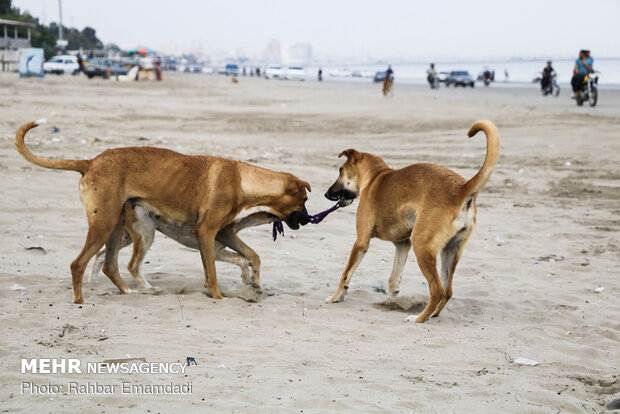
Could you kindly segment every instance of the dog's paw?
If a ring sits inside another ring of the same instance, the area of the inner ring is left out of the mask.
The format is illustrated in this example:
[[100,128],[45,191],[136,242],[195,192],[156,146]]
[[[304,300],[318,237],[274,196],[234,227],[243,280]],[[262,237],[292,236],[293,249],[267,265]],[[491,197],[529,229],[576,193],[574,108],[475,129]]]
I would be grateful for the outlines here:
[[145,279],[141,279],[143,280],[136,280],[136,281],[138,285],[139,289],[143,290],[155,288]]
[[132,294],[139,293],[139,291],[138,290],[127,288],[129,289],[127,289],[122,293],[125,294]]
[[415,320],[416,323],[425,323],[428,319],[428,317],[423,316],[425,315],[420,314]]
[[344,301],[344,295],[334,295],[336,296],[328,297],[325,300],[326,303],[338,303]]

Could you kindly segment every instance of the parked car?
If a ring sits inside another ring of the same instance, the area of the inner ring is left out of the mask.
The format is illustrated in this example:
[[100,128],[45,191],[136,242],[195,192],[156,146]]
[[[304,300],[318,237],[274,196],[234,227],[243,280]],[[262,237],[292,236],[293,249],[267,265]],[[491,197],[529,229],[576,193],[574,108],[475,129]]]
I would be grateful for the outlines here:
[[373,82],[382,82],[385,80],[386,76],[386,72],[384,71],[379,71],[377,72],[376,72],[373,78]]
[[76,56],[68,55],[60,55],[52,58],[43,64],[43,69],[46,73],[65,74],[65,73],[74,74],[79,71],[79,66],[78,61]]
[[450,74],[451,73],[445,72],[438,72],[436,76],[439,81],[445,83],[446,81],[446,80]]
[[89,61],[85,68],[85,74],[90,78],[97,76],[105,77],[107,72],[108,65],[110,66],[111,72],[111,76],[122,75],[127,75],[131,68],[123,65],[117,62],[106,60],[95,59]]
[[467,86],[474,87],[474,80],[468,71],[451,71],[449,76],[446,78],[445,82],[446,86],[454,85],[455,86],[463,86],[463,87]]
[[285,74],[285,78],[289,80],[295,80],[304,81],[305,79],[305,71],[303,67],[297,66],[290,66],[286,68]]
[[226,64],[224,72],[224,74],[234,76],[238,76],[239,72],[239,68],[237,64],[231,63],[227,64]]
[[278,65],[270,65],[265,69],[264,74],[265,78],[270,78],[283,79],[284,77],[284,71],[282,67]]

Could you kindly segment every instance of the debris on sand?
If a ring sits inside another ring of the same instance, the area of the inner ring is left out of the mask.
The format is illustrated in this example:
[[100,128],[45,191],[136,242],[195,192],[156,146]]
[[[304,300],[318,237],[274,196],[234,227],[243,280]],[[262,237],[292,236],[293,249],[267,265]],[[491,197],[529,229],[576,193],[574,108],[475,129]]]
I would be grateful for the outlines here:
[[519,357],[514,360],[514,363],[518,364],[523,365],[535,366],[539,364],[537,361],[529,359],[523,357]]

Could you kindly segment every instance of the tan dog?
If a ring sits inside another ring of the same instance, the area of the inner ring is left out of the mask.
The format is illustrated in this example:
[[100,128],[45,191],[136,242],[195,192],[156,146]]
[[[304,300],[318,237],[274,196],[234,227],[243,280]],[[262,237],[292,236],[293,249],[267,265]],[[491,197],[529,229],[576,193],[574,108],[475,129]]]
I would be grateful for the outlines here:
[[382,89],[383,95],[387,97],[388,95],[393,96],[393,90],[392,92],[393,84],[393,79],[388,78],[386,77],[383,82],[383,87]]
[[[217,284],[215,261],[216,234],[234,221],[257,212],[267,212],[286,222],[292,230],[304,224],[294,212],[306,213],[305,204],[310,185],[289,173],[276,172],[237,161],[208,156],[189,156],[165,149],[148,147],[128,147],[107,150],[91,160],[57,160],[33,155],[24,144],[24,135],[45,120],[24,124],[17,132],[15,142],[16,148],[25,159],[41,167],[76,171],[82,174],[79,185],[81,200],[85,208],[89,227],[84,247],[71,265],[74,303],[83,303],[82,288],[83,274],[90,259],[106,244],[107,253],[103,271],[123,293],[131,292],[120,276],[117,263],[117,254],[124,231],[123,209],[126,202],[131,199],[141,200],[166,222],[182,227],[190,226],[197,240],[205,273],[205,284],[214,299],[223,299]],[[252,251],[234,234],[228,234],[228,246],[237,251]]]
[[[423,323],[432,315],[437,317],[452,295],[452,283],[454,271],[476,221],[475,199],[490,178],[499,157],[500,140],[497,128],[491,121],[479,121],[473,124],[468,134],[470,138],[482,129],[487,136],[487,153],[482,167],[474,177],[467,181],[454,172],[442,166],[431,164],[414,164],[398,170],[390,169],[382,159],[372,154],[359,152],[353,149],[343,151],[338,157],[345,155],[347,159],[340,169],[339,177],[324,195],[331,200],[339,200],[342,206],[349,205],[359,194],[360,200],[356,218],[357,239],[353,247],[337,291],[328,301],[338,302],[344,299],[353,273],[361,261],[369,246],[370,239],[374,237],[393,242],[397,249],[388,287],[389,295],[398,295],[403,270],[409,250],[412,246],[421,271],[428,282],[430,298],[426,307],[415,321]],[[436,266],[437,253],[441,253],[442,275],[440,280]]]
[[[145,256],[153,242],[156,230],[162,233],[186,247],[197,250],[199,249],[198,242],[191,226],[178,227],[174,222],[167,222],[160,216],[143,200],[132,199],[125,203],[123,212],[124,218],[125,232],[118,247],[119,250],[133,244],[133,252],[127,268],[134,278],[139,287],[146,289],[153,288],[150,284],[142,275],[141,266]],[[259,212],[240,219],[230,224],[217,233],[215,245],[215,260],[237,265],[241,270],[241,277],[244,283],[260,290],[259,277],[260,258],[253,250],[243,251],[248,257],[226,248],[231,234],[235,234],[244,229],[250,227],[279,221],[278,217],[266,212]],[[101,249],[95,256],[88,283],[94,280],[104,264],[106,249]],[[255,274],[252,274],[252,268],[256,269]]]

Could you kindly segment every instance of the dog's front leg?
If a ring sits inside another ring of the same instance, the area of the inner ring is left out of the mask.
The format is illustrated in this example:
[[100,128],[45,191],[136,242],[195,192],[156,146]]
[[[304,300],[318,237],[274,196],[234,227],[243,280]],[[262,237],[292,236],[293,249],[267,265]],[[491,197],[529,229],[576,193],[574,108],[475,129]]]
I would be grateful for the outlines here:
[[370,240],[369,237],[361,239],[358,234],[358,238],[353,247],[346,267],[341,277],[338,289],[332,297],[327,299],[327,302],[336,303],[344,300],[349,287],[349,283],[353,274],[363,258],[368,249]]
[[206,224],[201,224],[195,231],[198,242],[205,273],[205,285],[210,291],[213,299],[223,299],[223,297],[219,290],[217,283],[215,260],[215,237],[218,231],[208,227]]

